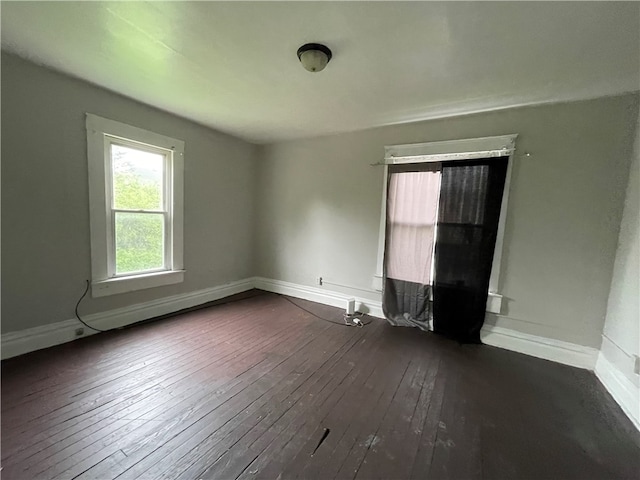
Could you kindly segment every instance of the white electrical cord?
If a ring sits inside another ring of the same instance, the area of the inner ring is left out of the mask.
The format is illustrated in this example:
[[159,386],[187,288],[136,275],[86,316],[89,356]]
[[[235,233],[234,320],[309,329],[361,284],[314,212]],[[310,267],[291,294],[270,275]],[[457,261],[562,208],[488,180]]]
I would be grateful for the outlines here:
[[356,312],[353,314],[346,314],[348,313],[343,314],[344,322],[345,320],[345,325],[349,326],[358,327],[362,327],[365,325],[360,318],[364,316],[364,314],[360,312]]

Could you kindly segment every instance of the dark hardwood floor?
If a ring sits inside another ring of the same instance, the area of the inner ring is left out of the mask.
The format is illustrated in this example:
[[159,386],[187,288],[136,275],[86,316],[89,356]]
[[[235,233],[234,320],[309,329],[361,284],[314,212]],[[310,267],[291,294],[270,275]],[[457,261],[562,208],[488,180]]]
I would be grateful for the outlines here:
[[[117,479],[159,478],[180,479],[372,478],[597,479],[640,478],[640,436],[592,373],[486,346],[463,345],[414,329],[392,327],[377,318],[364,328],[349,328],[321,321],[278,295],[255,291],[241,299],[122,330],[109,332],[2,362],[2,479],[48,478]],[[342,310],[294,299],[296,303],[324,318],[342,322]]]

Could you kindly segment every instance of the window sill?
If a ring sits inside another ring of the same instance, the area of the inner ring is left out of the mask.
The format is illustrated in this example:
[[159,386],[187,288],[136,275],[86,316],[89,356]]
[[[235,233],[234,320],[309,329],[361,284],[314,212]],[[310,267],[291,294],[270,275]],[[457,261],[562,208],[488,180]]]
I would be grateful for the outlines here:
[[95,281],[92,282],[92,297],[100,297],[124,293],[161,286],[184,282],[184,270],[174,270],[176,271],[157,272],[146,274]]
[[502,295],[495,293],[489,292],[488,294],[486,306],[486,312],[490,313],[499,314],[501,313]]
[[383,276],[380,274],[376,274],[373,278],[372,284],[372,288],[378,292],[382,292],[383,288]]

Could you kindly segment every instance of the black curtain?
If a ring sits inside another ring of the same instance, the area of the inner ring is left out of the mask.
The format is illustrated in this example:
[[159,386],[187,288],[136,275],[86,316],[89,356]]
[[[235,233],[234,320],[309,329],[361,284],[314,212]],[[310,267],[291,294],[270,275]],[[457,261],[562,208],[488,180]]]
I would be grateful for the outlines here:
[[433,315],[434,331],[467,343],[480,343],[480,331],[484,321],[489,283],[508,161],[507,157],[480,160],[447,162],[442,164],[442,173],[435,250],[435,276],[433,298]]

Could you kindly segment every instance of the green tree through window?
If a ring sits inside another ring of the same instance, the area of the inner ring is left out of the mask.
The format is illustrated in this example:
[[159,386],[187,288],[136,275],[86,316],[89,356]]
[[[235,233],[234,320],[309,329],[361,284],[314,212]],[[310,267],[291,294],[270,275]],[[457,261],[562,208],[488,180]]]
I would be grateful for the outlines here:
[[[115,242],[116,274],[159,269],[164,268],[164,215],[160,213],[148,213],[115,211]],[[145,168],[150,164],[162,168],[163,160],[161,156],[114,145],[112,151],[114,191],[114,200],[116,209],[139,210],[162,210],[162,170]]]

